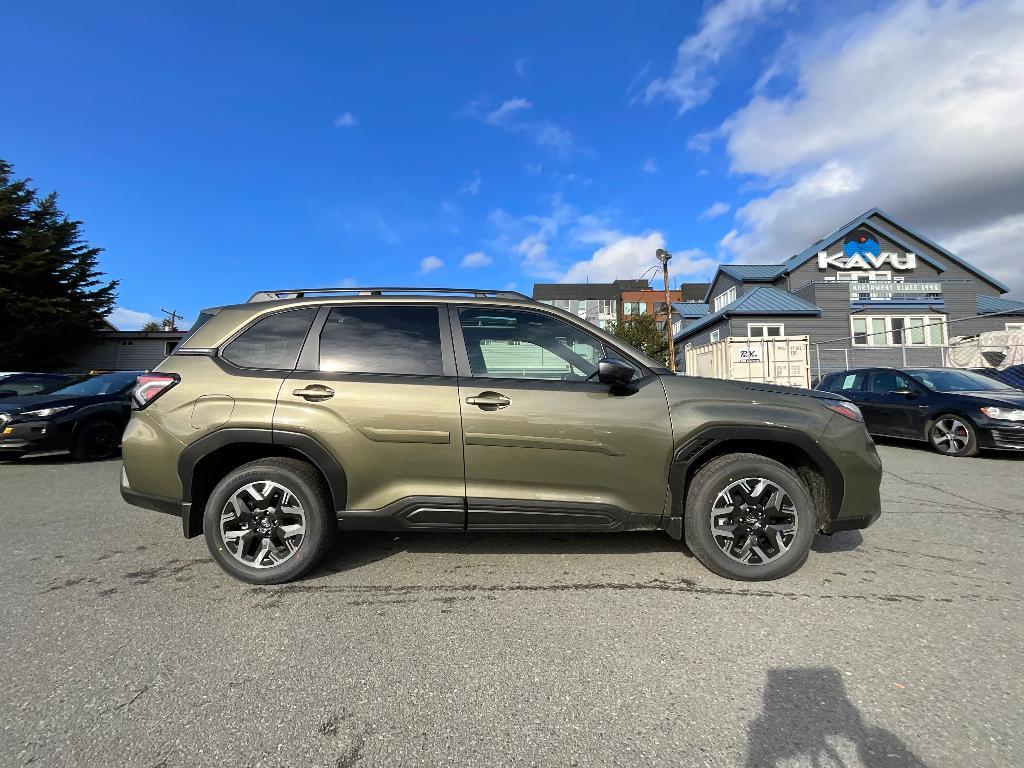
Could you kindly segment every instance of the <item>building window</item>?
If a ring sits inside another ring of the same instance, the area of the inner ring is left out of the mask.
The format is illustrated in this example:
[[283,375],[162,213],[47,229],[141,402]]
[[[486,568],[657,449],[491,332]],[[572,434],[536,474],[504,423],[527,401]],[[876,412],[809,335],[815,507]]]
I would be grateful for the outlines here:
[[1017,322],[1013,323],[1005,323],[1005,330],[1009,332],[1016,331],[1024,331],[1024,323]]
[[724,292],[715,297],[713,301],[713,308],[716,312],[736,300],[737,296],[737,291],[735,285]]
[[177,341],[165,341],[165,355],[171,355],[175,349],[178,343]]
[[779,337],[784,335],[784,324],[748,324],[748,329],[747,333],[748,337],[756,338],[775,337]]
[[940,346],[946,343],[945,334],[945,318],[941,316],[865,316],[859,315],[851,318],[852,342],[854,346]]
[[720,330],[715,330],[710,333],[709,338],[710,342],[718,342],[720,339]]
[[623,308],[624,316],[636,316],[646,314],[647,306],[645,302],[623,302]]

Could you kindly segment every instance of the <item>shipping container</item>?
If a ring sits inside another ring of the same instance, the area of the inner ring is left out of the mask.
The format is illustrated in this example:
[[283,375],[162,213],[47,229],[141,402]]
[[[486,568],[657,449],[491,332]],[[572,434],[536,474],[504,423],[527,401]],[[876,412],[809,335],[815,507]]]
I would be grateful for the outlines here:
[[706,377],[785,385],[810,388],[809,336],[764,337],[730,337],[704,345],[691,347],[685,350],[686,374]]

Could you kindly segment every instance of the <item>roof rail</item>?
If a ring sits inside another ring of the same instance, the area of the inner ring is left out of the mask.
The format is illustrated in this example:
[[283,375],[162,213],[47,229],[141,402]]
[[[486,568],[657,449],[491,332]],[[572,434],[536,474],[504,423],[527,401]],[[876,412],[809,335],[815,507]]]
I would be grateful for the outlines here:
[[254,292],[246,303],[336,294],[364,296],[380,296],[388,294],[446,295],[465,295],[479,298],[520,299],[534,301],[529,297],[516,291],[483,289],[451,288],[382,287],[335,287],[325,288],[274,289]]

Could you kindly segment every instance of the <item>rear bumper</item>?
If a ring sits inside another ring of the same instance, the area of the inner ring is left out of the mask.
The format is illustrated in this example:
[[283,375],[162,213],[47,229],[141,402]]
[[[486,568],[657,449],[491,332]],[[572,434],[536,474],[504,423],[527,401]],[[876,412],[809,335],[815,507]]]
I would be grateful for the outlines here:
[[181,502],[170,498],[150,494],[140,493],[130,488],[125,470],[122,468],[120,484],[120,493],[124,501],[134,506],[150,510],[181,517],[183,508]]
[[822,527],[823,532],[830,533],[838,531],[866,528],[877,520],[881,514],[880,486],[883,473],[881,460],[874,444],[863,425],[836,414],[831,420],[820,438],[820,442],[842,474],[842,502]]

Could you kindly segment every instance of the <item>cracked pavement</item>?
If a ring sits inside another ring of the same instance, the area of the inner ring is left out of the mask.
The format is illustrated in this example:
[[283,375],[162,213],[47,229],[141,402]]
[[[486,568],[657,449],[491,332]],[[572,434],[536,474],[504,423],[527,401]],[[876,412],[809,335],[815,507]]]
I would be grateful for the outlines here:
[[129,507],[118,496],[119,461],[83,465],[57,455],[0,464],[1,517],[8,544],[0,581],[4,667],[0,682],[0,765],[172,766],[634,766],[1004,766],[1024,764],[1024,579],[1018,555],[1023,537],[1024,456],[951,459],[905,443],[882,444],[884,517],[869,530],[817,538],[807,565],[779,582],[743,584],[714,577],[665,534],[347,534],[323,567],[297,584],[250,588],[218,570],[200,539],[182,540],[178,519]]

